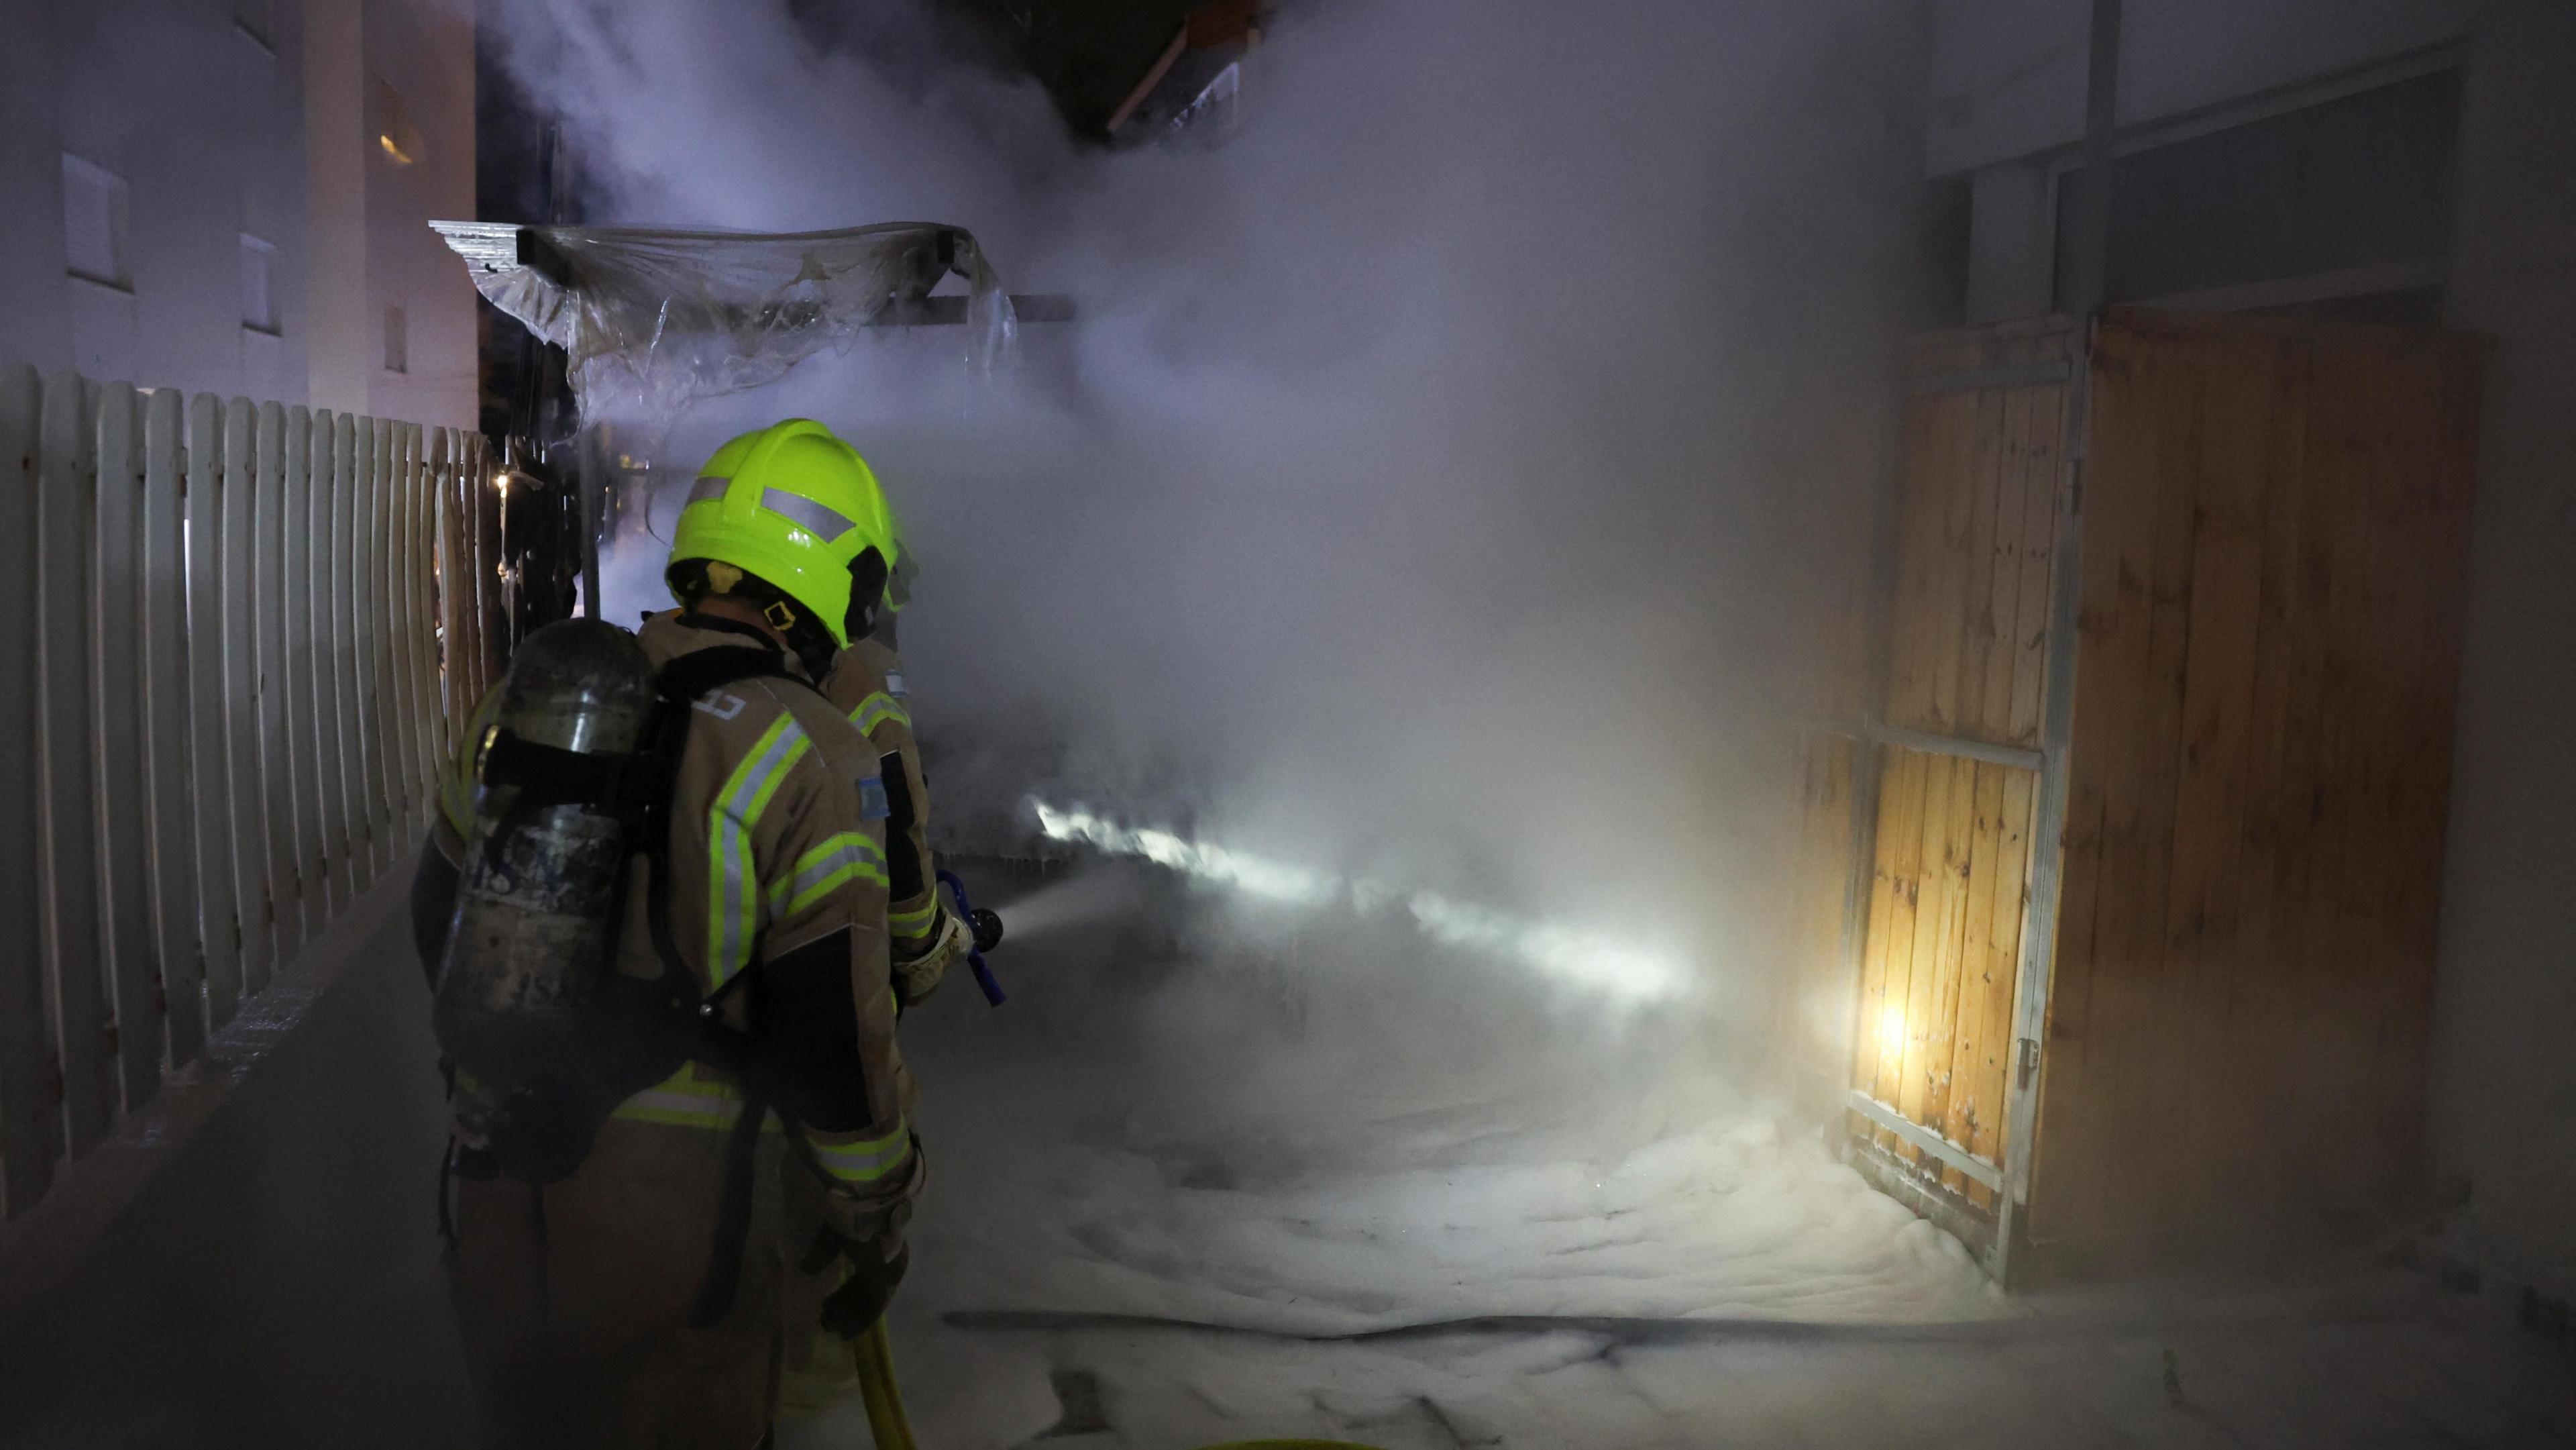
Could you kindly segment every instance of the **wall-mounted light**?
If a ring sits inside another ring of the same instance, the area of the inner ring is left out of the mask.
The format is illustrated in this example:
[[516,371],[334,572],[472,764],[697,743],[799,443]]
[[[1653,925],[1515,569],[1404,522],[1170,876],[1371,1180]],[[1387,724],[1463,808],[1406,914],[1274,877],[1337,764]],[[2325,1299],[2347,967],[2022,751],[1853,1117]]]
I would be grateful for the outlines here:
[[375,82],[370,123],[380,150],[397,166],[411,166],[425,154],[421,134],[409,116],[407,105],[402,96],[391,84],[380,78]]

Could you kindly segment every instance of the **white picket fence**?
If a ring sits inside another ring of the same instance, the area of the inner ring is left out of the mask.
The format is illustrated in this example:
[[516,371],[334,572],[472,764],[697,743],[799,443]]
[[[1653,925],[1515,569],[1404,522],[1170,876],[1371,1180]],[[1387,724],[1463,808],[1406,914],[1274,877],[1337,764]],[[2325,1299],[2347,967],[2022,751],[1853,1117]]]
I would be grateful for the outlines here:
[[496,472],[480,437],[451,429],[131,385],[0,366],[0,681],[0,1170],[10,1217],[41,1199],[62,1169],[109,1136],[358,894],[409,863],[449,741],[497,668],[502,636]]

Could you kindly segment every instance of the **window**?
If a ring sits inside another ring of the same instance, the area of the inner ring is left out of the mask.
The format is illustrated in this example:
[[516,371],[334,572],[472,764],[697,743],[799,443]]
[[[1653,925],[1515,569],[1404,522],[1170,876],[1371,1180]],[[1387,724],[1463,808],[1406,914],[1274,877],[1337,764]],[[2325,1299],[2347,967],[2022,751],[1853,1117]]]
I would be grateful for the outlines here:
[[234,0],[234,19],[238,28],[256,42],[273,54],[275,50],[274,0]]
[[386,309],[384,321],[384,369],[394,373],[408,373],[407,329],[404,308],[398,305]]
[[273,289],[276,247],[261,239],[243,233],[240,240],[242,326],[251,330],[275,335],[279,330]]
[[67,270],[76,277],[122,290],[131,290],[127,238],[127,187],[125,181],[102,167],[66,152],[62,157],[65,251]]
[[[2111,301],[2299,294],[2280,285],[2305,279],[2368,292],[2437,286],[2448,247],[2452,165],[2462,95],[2459,72],[2443,70],[2122,156],[2113,163],[2107,294]],[[2059,188],[2059,286],[2072,285],[2077,184]]]

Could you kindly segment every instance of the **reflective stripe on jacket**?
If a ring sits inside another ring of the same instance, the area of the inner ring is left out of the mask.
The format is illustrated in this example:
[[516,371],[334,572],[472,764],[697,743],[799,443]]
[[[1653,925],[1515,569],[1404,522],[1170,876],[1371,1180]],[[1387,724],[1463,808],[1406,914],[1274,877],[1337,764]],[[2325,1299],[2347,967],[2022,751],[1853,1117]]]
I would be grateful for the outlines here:
[[855,642],[837,656],[823,689],[828,697],[868,739],[880,758],[893,754],[901,759],[913,814],[909,830],[887,844],[889,852],[910,851],[918,865],[919,889],[889,903],[888,929],[899,942],[916,942],[930,933],[937,916],[933,861],[927,841],[929,798],[920,762],[916,731],[899,655],[873,636]]

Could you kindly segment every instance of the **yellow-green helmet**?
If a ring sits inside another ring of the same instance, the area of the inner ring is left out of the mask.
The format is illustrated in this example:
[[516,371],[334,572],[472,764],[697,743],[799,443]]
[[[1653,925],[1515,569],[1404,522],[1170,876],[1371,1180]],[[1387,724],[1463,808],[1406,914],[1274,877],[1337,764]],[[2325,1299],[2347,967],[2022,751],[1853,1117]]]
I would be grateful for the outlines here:
[[892,513],[871,469],[861,456],[818,421],[789,419],[725,442],[704,465],[677,520],[669,562],[673,568],[693,560],[731,565],[774,586],[826,628],[838,646],[848,646],[855,564],[872,548],[889,575],[899,560]]

